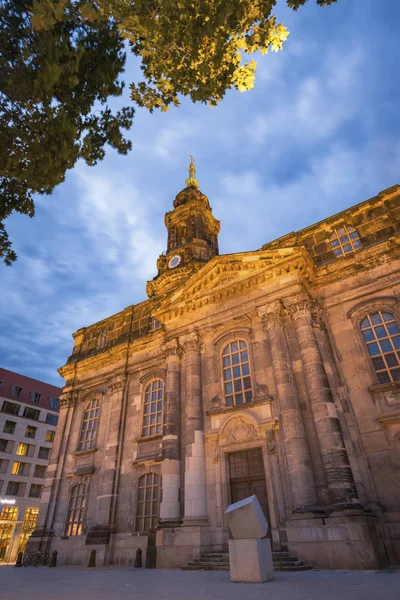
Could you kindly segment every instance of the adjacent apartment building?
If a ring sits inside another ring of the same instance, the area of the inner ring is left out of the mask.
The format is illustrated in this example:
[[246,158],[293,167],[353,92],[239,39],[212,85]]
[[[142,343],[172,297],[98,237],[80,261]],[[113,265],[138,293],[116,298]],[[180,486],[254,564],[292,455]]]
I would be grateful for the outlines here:
[[40,499],[58,419],[60,388],[37,380],[0,368],[0,563],[14,561],[18,551],[24,551],[28,538],[35,527],[39,511]]

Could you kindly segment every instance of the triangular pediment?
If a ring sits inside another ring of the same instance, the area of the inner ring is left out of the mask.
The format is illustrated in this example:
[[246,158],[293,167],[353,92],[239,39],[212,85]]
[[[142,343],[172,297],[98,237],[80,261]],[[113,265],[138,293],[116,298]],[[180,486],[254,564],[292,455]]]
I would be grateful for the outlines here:
[[217,256],[189,277],[170,293],[160,300],[155,313],[160,315],[172,307],[176,308],[181,305],[198,301],[213,302],[224,297],[232,287],[239,291],[245,291],[250,282],[258,278],[261,283],[273,274],[286,274],[293,270],[302,271],[308,271],[308,278],[315,270],[315,266],[306,250],[302,247],[289,247],[287,248],[265,250]]

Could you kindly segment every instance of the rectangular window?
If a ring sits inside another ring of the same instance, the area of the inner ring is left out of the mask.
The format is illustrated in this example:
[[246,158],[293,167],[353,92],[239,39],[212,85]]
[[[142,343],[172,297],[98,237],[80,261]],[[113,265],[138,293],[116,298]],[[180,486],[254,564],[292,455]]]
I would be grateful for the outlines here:
[[38,455],[38,459],[48,460],[50,452],[50,448],[42,447],[40,447],[39,450]]
[[16,404],[11,402],[5,401],[4,400],[1,411],[4,412],[8,414],[15,415],[17,416],[19,412],[19,405]]
[[18,507],[12,506],[4,506],[1,511],[0,516],[0,520],[16,520],[18,515]]
[[40,404],[41,402],[42,394],[38,392],[31,392],[31,398],[32,402],[37,403],[35,404]]
[[6,473],[8,469],[8,467],[9,461],[4,459],[0,459],[0,473]]
[[55,409],[59,409],[59,399],[57,398],[49,398],[49,403],[51,407],[51,408]]
[[27,463],[16,461],[13,464],[11,471],[11,474],[15,475],[26,476],[30,473],[29,472],[30,463]]
[[19,456],[28,456],[29,444],[24,443],[20,442],[18,445],[16,453]]
[[41,494],[42,486],[38,484],[31,484],[30,490],[29,493],[29,497],[36,498],[40,498]]
[[23,390],[23,388],[15,385],[13,386],[11,386],[11,390],[13,397],[18,398],[18,399],[21,398]]
[[25,513],[23,526],[23,530],[26,531],[33,531],[35,528],[39,512],[39,508],[27,508]]
[[12,421],[6,420],[3,430],[3,432],[9,434],[13,434],[15,429],[16,424],[17,423]]
[[48,424],[57,425],[58,421],[58,417],[57,415],[53,415],[49,413],[47,413],[45,422]]
[[53,442],[54,440],[55,435],[55,431],[49,430],[46,431],[45,441],[49,442]]
[[23,417],[28,418],[35,420],[39,420],[40,415],[40,411],[39,410],[28,407],[25,407],[23,413]]
[[45,476],[46,470],[46,466],[42,465],[35,465],[34,473],[33,477],[44,478]]
[[7,451],[8,444],[9,440],[4,439],[0,439],[0,452],[2,452],[6,453]]
[[17,496],[23,496],[24,494],[25,488],[25,484],[21,482],[11,481],[9,481],[7,487],[6,491],[6,495]]
[[29,425],[26,428],[25,437],[29,438],[34,439],[36,434],[37,428]]

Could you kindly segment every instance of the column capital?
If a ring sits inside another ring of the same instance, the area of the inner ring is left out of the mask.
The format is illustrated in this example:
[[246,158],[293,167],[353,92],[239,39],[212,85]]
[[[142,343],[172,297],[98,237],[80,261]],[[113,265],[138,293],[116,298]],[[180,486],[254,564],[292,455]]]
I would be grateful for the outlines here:
[[199,354],[203,348],[203,344],[202,339],[198,331],[195,331],[181,337],[180,340],[184,354],[188,353],[192,353]]
[[281,301],[278,300],[265,305],[257,310],[258,314],[262,321],[265,332],[274,327],[278,327],[282,328],[284,326],[285,318],[285,312]]
[[307,317],[312,318],[312,300],[306,293],[294,296],[285,298],[283,300],[284,305],[288,312],[292,320],[295,321],[302,317]]
[[174,339],[164,343],[161,347],[161,349],[167,361],[170,359],[176,358],[180,359],[182,355],[182,347],[180,343],[178,338]]
[[59,398],[60,404],[60,409],[68,408],[75,405],[77,402],[79,397],[79,393],[78,391],[70,390],[70,391],[62,393]]
[[112,393],[110,394],[119,392],[123,390],[126,379],[126,376],[123,374],[119,374],[110,379],[107,383],[109,392]]

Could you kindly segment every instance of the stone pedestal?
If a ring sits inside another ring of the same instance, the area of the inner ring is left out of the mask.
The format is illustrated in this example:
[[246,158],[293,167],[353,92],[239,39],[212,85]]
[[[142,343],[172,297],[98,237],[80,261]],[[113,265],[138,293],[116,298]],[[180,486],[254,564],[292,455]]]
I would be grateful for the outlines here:
[[237,539],[229,540],[229,549],[230,571],[231,581],[239,583],[261,583],[273,580],[274,576],[270,539],[266,538],[261,539]]

